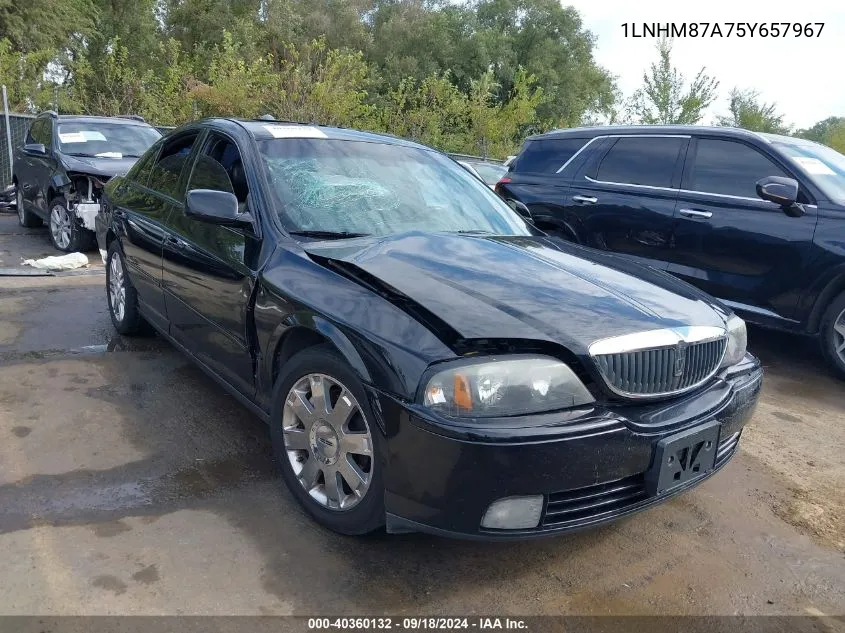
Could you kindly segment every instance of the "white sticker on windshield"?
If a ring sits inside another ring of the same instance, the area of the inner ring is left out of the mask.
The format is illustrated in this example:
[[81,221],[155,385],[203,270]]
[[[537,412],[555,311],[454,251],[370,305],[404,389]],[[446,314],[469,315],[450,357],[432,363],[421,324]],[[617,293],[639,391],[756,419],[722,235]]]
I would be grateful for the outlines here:
[[835,172],[819,159],[813,157],[797,156],[792,159],[801,166],[807,173],[817,175],[835,175]]
[[89,141],[107,141],[106,137],[101,132],[89,130],[85,131],[59,133],[59,139],[61,143],[71,144],[74,143],[83,143]]
[[84,143],[86,140],[82,132],[74,132],[72,133],[59,133],[59,138],[60,142],[65,144],[80,143]]
[[328,136],[316,127],[303,125],[264,125],[265,129],[275,138],[315,138],[324,139]]
[[106,137],[99,131],[82,131],[81,133],[84,137],[86,141],[107,141]]
[[94,155],[97,157],[100,157],[120,159],[123,157],[122,153],[118,152],[104,152],[100,153]]

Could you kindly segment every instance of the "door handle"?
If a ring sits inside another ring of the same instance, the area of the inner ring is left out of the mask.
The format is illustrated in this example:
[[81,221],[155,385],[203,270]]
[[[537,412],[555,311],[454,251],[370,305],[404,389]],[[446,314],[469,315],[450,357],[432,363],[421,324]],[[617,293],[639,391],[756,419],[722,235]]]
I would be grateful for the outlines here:
[[596,204],[598,201],[596,197],[579,195],[573,196],[573,201],[578,203],[585,204]]
[[168,236],[165,241],[179,250],[186,248],[187,243],[180,239],[176,237],[172,236]]
[[704,211],[692,209],[680,209],[679,214],[685,217],[697,219],[708,219],[712,217],[712,212],[708,211]]

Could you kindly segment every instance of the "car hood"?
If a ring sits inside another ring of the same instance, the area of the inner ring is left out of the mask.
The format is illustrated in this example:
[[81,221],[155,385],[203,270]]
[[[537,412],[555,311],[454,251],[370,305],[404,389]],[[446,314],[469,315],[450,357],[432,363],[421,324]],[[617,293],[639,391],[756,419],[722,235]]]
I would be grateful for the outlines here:
[[418,233],[409,233],[389,237],[303,243],[305,251],[358,278],[385,285],[406,304],[408,298],[449,326],[462,339],[517,339],[558,343],[578,354],[585,354],[590,343],[604,338],[654,329],[695,325],[725,326],[726,310],[698,290],[663,273],[614,256],[543,237],[505,237]]
[[131,168],[138,159],[136,158],[107,158],[70,156],[66,154],[62,154],[62,161],[67,171],[77,172],[109,178],[118,175],[123,175]]

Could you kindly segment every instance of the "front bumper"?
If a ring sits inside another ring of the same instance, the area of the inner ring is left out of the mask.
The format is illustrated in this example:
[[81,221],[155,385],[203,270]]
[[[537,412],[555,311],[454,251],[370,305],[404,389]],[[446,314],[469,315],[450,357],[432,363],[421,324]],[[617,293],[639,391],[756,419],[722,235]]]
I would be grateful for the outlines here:
[[[490,540],[541,537],[605,523],[660,503],[697,485],[723,467],[735,453],[742,430],[755,408],[762,382],[762,370],[758,360],[749,354],[741,363],[721,372],[708,386],[683,397],[659,403],[595,406],[569,413],[521,418],[518,425],[502,420],[488,426],[460,427],[432,418],[427,410],[407,405],[380,392],[371,395],[386,432],[388,451],[386,462],[385,500],[388,532],[424,531],[452,536]],[[658,441],[682,431],[716,422],[720,425],[715,469],[698,478],[661,494],[649,492],[646,479]],[[542,495],[544,502],[538,528],[494,531],[480,527],[482,518],[489,504],[504,497]]]

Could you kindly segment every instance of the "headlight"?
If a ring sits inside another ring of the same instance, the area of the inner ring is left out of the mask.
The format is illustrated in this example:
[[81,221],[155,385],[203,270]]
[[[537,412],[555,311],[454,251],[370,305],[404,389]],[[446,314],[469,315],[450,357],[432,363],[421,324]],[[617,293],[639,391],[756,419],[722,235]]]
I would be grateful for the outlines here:
[[736,315],[732,315],[727,322],[727,327],[728,337],[726,350],[721,367],[731,366],[741,361],[745,356],[747,344],[747,335],[745,322]]
[[423,404],[449,415],[464,416],[503,416],[543,412],[586,404],[594,401],[592,395],[569,367],[556,359],[543,357],[528,357],[472,363],[450,368],[437,373],[428,381],[423,394]]

